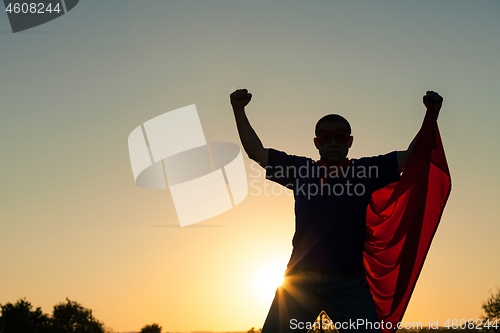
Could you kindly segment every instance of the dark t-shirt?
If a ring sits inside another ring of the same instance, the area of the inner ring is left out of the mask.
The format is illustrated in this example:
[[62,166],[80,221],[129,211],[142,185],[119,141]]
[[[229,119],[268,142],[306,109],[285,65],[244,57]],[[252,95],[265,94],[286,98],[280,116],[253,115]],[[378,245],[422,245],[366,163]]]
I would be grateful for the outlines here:
[[296,222],[292,253],[288,268],[288,273],[298,270],[325,272],[350,271],[364,271],[363,262],[363,248],[366,235],[366,219],[367,207],[373,192],[399,180],[396,152],[369,158],[353,159],[348,167],[329,170],[330,176],[328,182],[321,186],[320,178],[327,172],[326,168],[318,166],[316,162],[309,158],[291,155],[270,148],[265,177],[294,191]]

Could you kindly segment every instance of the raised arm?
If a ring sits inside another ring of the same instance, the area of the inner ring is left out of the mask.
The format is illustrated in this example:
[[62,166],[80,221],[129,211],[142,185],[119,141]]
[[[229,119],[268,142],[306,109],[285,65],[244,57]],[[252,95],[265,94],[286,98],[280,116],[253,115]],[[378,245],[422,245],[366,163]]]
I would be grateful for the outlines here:
[[[433,91],[427,91],[426,95],[423,98],[423,102],[427,109],[432,109],[435,113],[436,119],[438,118],[439,112],[442,105],[443,99],[439,94]],[[400,173],[403,172],[405,166],[413,149],[415,143],[418,135],[412,140],[407,150],[403,151],[398,151],[397,154],[398,166],[398,170]]]
[[249,158],[259,163],[262,167],[266,167],[268,164],[268,149],[264,148],[261,141],[252,127],[245,113],[245,106],[250,102],[252,95],[245,89],[240,89],[235,91],[230,95],[231,105],[232,105],[237,127],[242,145]]

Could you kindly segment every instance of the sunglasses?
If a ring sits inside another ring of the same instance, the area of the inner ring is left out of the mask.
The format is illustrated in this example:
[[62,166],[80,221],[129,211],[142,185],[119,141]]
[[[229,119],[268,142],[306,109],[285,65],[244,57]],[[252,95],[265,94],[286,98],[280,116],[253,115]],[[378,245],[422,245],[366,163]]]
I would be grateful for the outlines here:
[[340,144],[344,144],[348,141],[350,136],[346,128],[344,127],[340,127],[340,128],[333,130],[320,129],[318,132],[317,139],[319,144],[323,145],[329,142],[334,138],[336,142]]

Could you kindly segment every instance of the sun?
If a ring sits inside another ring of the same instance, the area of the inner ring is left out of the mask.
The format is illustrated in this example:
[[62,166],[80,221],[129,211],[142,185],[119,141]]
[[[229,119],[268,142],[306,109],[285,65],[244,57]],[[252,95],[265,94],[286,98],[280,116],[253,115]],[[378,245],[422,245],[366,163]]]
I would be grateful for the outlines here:
[[268,263],[263,266],[256,272],[255,279],[255,292],[261,299],[265,301],[269,301],[273,299],[276,290],[282,283],[284,278],[284,274],[286,267],[281,261],[274,261]]

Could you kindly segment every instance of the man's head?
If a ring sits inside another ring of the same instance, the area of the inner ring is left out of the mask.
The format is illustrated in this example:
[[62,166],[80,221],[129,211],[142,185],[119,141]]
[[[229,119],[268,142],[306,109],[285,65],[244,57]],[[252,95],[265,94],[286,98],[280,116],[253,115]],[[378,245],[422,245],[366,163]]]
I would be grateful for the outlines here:
[[346,158],[353,141],[353,137],[351,135],[351,128],[349,122],[342,116],[334,114],[323,116],[317,123],[315,129],[316,138],[314,138],[314,143],[319,152],[320,156],[327,162],[330,164],[336,164],[343,161]]

